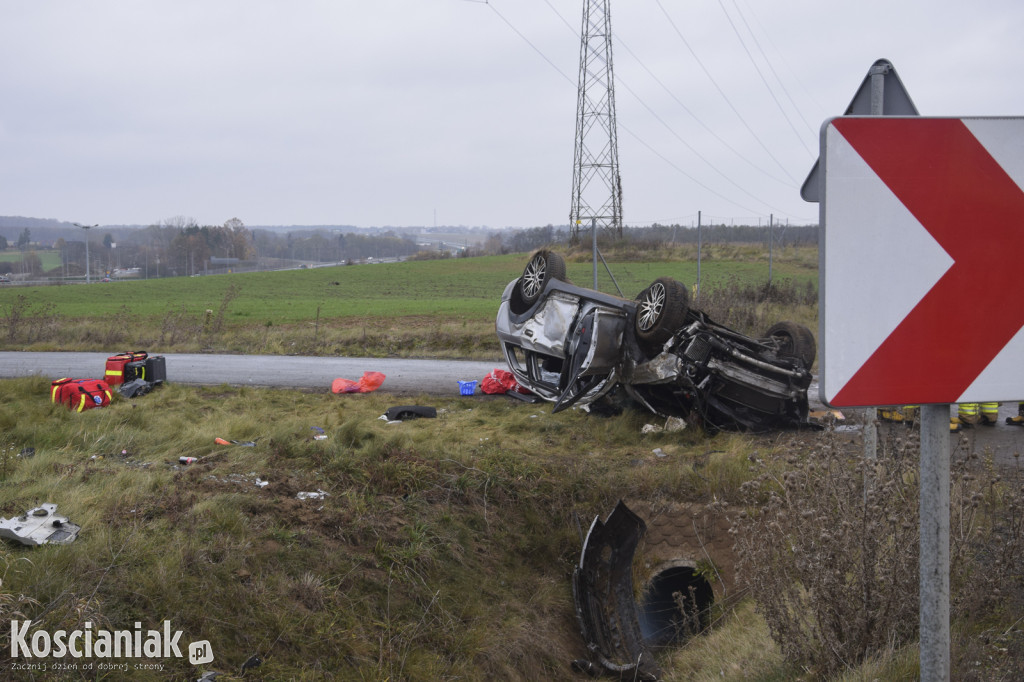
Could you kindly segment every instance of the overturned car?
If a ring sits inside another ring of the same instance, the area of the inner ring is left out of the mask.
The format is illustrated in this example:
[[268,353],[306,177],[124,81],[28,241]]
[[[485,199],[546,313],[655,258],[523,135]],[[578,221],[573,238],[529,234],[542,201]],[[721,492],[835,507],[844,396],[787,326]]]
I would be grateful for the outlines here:
[[690,308],[688,289],[675,279],[660,277],[632,301],[568,283],[564,259],[556,253],[543,249],[532,255],[521,276],[507,285],[502,296],[495,327],[508,365],[520,384],[554,404],[553,412],[593,403],[621,387],[627,395],[658,415],[682,417],[712,432],[720,430],[760,431],[804,424],[808,413],[807,393],[816,352],[814,336],[804,325],[780,321],[757,340],[714,322],[702,311]]

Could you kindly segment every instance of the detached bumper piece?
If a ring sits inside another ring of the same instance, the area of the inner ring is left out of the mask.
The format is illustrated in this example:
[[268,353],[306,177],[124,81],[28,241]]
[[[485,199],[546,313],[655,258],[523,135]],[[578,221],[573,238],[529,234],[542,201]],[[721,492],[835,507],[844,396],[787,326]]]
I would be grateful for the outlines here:
[[[620,500],[604,523],[596,516],[585,539],[579,564],[573,574],[573,594],[576,613],[585,643],[601,668],[624,679],[655,681],[661,677],[662,671],[645,646],[639,623],[637,606],[633,593],[632,563],[634,554],[640,539],[646,531],[646,524]],[[572,664],[575,669],[594,674],[596,666],[587,661],[577,661]]]

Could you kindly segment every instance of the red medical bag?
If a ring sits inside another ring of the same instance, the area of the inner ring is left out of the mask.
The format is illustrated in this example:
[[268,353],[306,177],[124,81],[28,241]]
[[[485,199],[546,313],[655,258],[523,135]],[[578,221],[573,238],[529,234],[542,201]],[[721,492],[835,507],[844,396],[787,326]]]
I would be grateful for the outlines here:
[[51,382],[51,402],[65,405],[69,409],[79,412],[96,407],[104,407],[110,405],[111,395],[109,384],[103,380],[91,379],[82,379],[62,378]]

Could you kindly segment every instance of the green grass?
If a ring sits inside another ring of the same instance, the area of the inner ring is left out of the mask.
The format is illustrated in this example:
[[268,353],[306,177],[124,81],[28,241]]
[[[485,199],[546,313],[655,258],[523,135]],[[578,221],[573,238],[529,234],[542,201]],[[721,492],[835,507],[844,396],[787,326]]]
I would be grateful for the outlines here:
[[[82,285],[7,288],[0,290],[0,314],[8,314],[21,295],[24,315],[19,320],[24,329],[0,337],[0,348],[51,350],[103,350],[123,346],[159,346],[163,352],[206,350],[237,352],[361,355],[442,355],[450,357],[499,358],[493,331],[494,318],[503,288],[520,274],[528,256],[517,255],[319,268],[314,269],[151,280],[133,280]],[[610,265],[623,294],[631,299],[657,277],[668,274],[691,286],[697,277],[695,261],[623,262]],[[702,292],[739,282],[758,286],[768,279],[764,262],[732,261],[710,258],[702,267]],[[816,270],[808,268],[802,257],[777,262],[772,276],[778,281],[816,282]],[[584,287],[593,283],[590,263],[570,261],[567,276]],[[614,285],[602,274],[600,290],[615,292]]]
[[[319,307],[322,318],[387,317],[426,315],[457,316],[470,319],[493,319],[497,301],[507,283],[520,274],[527,257],[518,255],[330,267],[301,270],[148,280],[128,280],[93,286],[35,287],[23,290],[38,304],[54,304],[57,313],[68,318],[91,317],[113,314],[126,304],[136,318],[159,318],[169,306],[181,306],[190,310],[216,309],[230,286],[238,287],[239,295],[232,303],[228,317],[229,323],[272,320],[276,324],[296,323],[314,318]],[[696,263],[625,263],[612,265],[615,277],[626,296],[632,298],[657,277],[667,275],[692,285],[696,278]],[[702,266],[702,278],[709,287],[735,277],[742,281],[767,280],[765,264],[713,261]],[[569,279],[586,287],[592,284],[591,266],[586,263],[569,263]],[[780,265],[773,275],[778,278],[809,279],[814,274]]]
[[[59,251],[47,250],[34,250],[29,252],[36,254],[40,259],[44,271],[62,266],[61,255]],[[0,270],[6,271],[13,268],[10,264],[21,263],[24,254],[20,251],[12,249],[0,250]]]

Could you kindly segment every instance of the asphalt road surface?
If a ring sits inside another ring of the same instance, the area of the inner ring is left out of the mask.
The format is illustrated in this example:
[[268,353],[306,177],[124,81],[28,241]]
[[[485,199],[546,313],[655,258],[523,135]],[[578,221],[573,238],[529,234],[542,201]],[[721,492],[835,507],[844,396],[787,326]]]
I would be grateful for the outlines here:
[[[506,368],[503,362],[458,361],[429,359],[320,357],[194,354],[163,354],[166,360],[167,381],[176,383],[200,385],[236,385],[323,390],[329,391],[334,378],[358,380],[366,370],[385,373],[386,379],[380,390],[384,392],[402,394],[458,395],[458,380],[481,380],[494,368]],[[103,378],[107,353],[59,352],[0,352],[0,377],[7,378],[36,375],[53,379],[63,377],[86,378]]]

